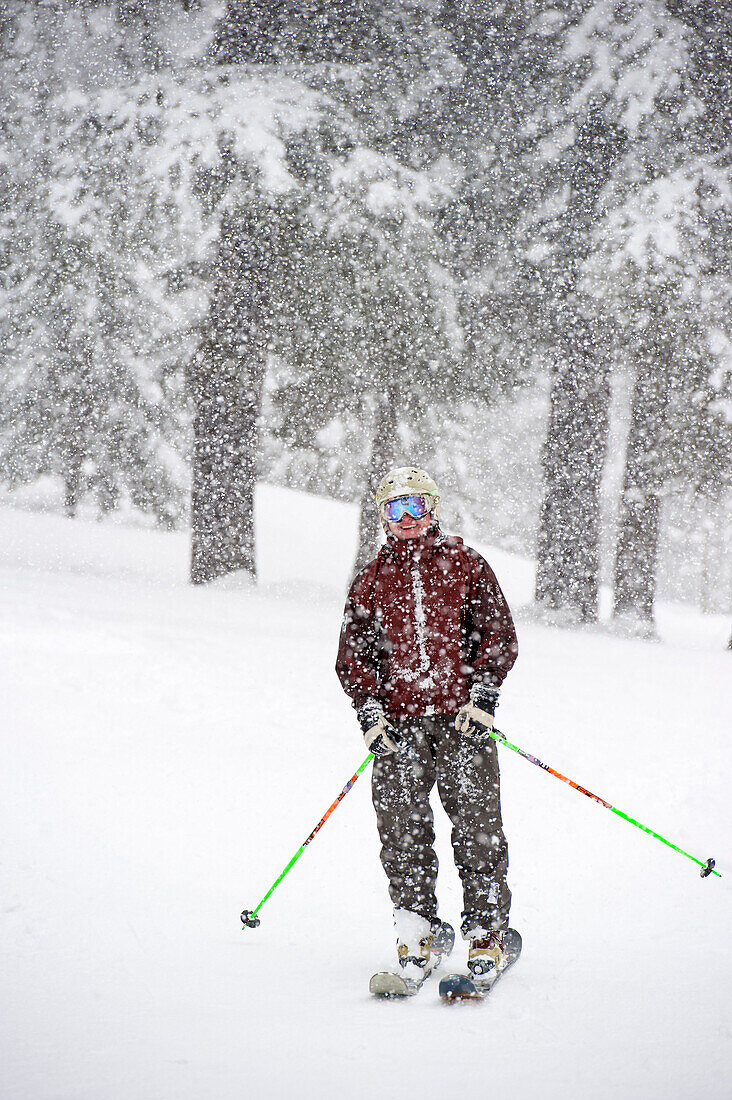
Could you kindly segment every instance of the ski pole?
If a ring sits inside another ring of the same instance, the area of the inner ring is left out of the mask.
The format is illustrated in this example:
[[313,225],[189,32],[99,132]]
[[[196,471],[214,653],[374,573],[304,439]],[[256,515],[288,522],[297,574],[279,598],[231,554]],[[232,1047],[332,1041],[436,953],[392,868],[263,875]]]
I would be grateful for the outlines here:
[[721,878],[720,873],[714,870],[715,860],[711,857],[705,862],[698,859],[609,803],[514,744],[510,743],[502,732],[494,728],[489,733],[493,740],[514,751],[535,765],[548,772],[640,829],[686,857],[702,868],[701,873],[702,879],[712,874]]
[[370,753],[341,791],[335,800],[292,858],[256,907],[252,910],[244,910],[241,914],[241,919],[244,927],[256,927],[261,923],[257,914],[267,900],[294,865],[301,855],[331,814],[355,783],[359,776],[375,757]]

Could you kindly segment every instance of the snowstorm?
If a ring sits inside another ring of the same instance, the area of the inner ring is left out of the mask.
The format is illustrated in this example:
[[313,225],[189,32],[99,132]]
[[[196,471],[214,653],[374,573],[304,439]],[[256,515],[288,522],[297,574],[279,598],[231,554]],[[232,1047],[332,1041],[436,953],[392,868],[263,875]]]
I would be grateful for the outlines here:
[[552,1099],[720,1100],[729,1093],[732,716],[732,16],[725,3],[696,0],[1,0],[0,12],[0,621],[3,772],[0,781],[3,1009],[0,1027],[0,1093],[9,1100],[175,1100],[353,1096],[433,1100],[451,1094]]

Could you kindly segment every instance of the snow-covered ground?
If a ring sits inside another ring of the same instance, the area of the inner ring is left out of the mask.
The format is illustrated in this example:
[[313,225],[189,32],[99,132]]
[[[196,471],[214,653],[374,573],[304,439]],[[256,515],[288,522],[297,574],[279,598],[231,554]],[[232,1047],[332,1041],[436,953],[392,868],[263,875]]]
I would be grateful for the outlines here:
[[[559,631],[519,618],[520,658],[504,689],[499,722],[513,740],[700,858],[715,855],[724,877],[702,880],[695,865],[508,751],[501,750],[504,814],[511,853],[514,922],[526,944],[521,961],[483,1006],[441,1006],[434,985],[409,1002],[382,1003],[368,997],[368,977],[393,960],[391,917],[366,776],[361,778],[263,909],[260,929],[241,931],[239,911],[254,907],[366,754],[351,709],[332,672],[344,593],[355,545],[354,509],[266,487],[258,498],[260,586],[229,580],[202,590],[186,585],[186,536],[0,509],[0,675],[2,682],[0,1095],[6,1100],[238,1100],[244,1097],[506,1097],[712,1100],[730,1096],[732,963],[730,957],[732,655],[723,649],[730,623],[676,607],[660,608],[661,643],[625,640],[602,630]],[[529,602],[530,565],[484,547],[513,605]],[[461,899],[441,816],[441,914],[457,924]]]

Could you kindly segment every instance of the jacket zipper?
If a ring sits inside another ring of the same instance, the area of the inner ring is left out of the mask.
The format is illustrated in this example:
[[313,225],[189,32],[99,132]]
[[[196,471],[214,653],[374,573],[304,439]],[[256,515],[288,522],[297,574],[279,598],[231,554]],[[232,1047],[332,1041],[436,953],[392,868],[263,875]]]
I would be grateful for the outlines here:
[[[412,583],[414,600],[416,637],[420,659],[420,671],[423,675],[429,672],[430,664],[426,646],[426,617],[424,605],[425,592],[418,565],[415,564],[412,569]],[[430,678],[426,678],[425,687],[431,687]]]

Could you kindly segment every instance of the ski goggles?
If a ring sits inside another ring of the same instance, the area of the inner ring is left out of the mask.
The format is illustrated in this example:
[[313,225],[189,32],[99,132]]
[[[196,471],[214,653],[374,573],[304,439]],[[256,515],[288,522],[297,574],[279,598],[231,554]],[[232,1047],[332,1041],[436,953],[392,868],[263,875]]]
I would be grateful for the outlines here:
[[405,514],[417,520],[421,519],[430,513],[432,506],[432,497],[421,494],[403,496],[387,501],[383,505],[383,513],[388,522],[399,522]]

